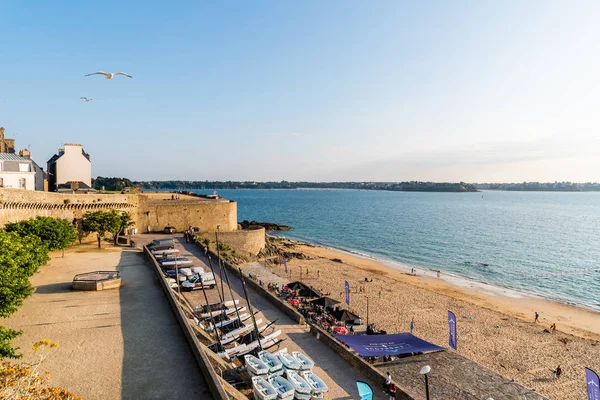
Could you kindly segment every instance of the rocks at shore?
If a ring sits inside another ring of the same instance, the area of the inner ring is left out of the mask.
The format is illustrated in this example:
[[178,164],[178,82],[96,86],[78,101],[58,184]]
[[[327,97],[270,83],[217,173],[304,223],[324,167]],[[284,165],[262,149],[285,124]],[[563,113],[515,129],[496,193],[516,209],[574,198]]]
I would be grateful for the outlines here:
[[264,227],[266,231],[288,231],[292,229],[292,228],[286,225],[281,225],[273,223],[267,222],[261,222],[244,220],[238,224],[241,225],[242,229],[247,229],[251,226],[259,226]]

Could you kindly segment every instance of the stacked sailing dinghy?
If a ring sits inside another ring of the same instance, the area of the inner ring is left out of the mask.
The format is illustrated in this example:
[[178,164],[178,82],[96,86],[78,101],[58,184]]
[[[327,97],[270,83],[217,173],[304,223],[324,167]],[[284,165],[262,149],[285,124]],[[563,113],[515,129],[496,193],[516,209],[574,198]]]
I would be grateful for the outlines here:
[[318,399],[323,398],[323,394],[327,392],[328,388],[322,379],[312,372],[310,371],[303,371],[302,375],[306,382],[310,385],[312,390],[311,395],[313,399]]
[[279,375],[271,375],[268,377],[268,381],[273,387],[277,393],[277,398],[280,400],[291,400],[294,398],[295,390],[294,386],[286,379]]
[[299,400],[311,400],[312,388],[296,371],[292,370],[286,370],[285,375],[287,379],[293,386],[295,390],[295,398]]
[[257,400],[273,400],[277,399],[277,392],[269,382],[261,376],[257,376],[252,378],[253,389],[254,399]]

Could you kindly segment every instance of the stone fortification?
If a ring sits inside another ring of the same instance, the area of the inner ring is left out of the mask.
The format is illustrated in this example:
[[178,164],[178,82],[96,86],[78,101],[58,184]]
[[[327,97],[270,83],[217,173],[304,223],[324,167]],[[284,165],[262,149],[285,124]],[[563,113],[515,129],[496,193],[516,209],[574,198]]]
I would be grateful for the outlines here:
[[265,245],[264,229],[250,230],[238,230],[237,219],[237,203],[226,199],[210,199],[181,195],[178,200],[171,200],[171,194],[163,193],[117,194],[69,194],[11,189],[0,189],[0,229],[7,223],[20,221],[38,216],[46,216],[65,219],[71,221],[82,217],[87,211],[108,210],[115,209],[129,212],[139,232],[146,232],[149,226],[151,231],[161,231],[167,226],[175,227],[179,233],[191,226],[199,228],[201,232],[214,232],[220,225],[220,232],[224,235],[223,241],[232,247],[256,255]]
[[139,199],[134,195],[113,194],[109,195],[89,194],[62,194],[47,192],[11,189],[0,189],[0,228],[10,222],[16,222],[38,216],[46,216],[71,220],[82,217],[85,212],[90,211],[116,209],[130,212],[135,216]]
[[199,228],[201,232],[213,232],[220,226],[220,231],[232,231],[237,230],[237,203],[226,199],[206,199],[189,196],[181,195],[179,200],[171,200],[170,195],[158,194],[141,194],[139,206],[140,210],[138,222],[138,227],[144,231],[150,226],[151,231],[161,231],[166,226],[174,226],[179,233],[191,226]]
[[[247,229],[227,232],[219,232],[219,241],[237,250],[243,251],[255,256],[265,247],[265,228],[258,226],[251,226]],[[214,240],[214,236],[210,238]]]

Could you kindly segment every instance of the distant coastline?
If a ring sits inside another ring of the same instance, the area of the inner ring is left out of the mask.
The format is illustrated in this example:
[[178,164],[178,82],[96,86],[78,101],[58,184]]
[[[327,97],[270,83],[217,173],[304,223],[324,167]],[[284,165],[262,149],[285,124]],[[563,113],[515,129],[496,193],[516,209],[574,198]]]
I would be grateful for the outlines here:
[[264,182],[252,181],[191,181],[179,180],[157,181],[132,181],[126,178],[108,177],[100,177],[92,180],[93,187],[98,190],[120,191],[141,190],[151,191],[188,190],[259,189],[277,189],[281,190],[298,189],[340,189],[394,191],[419,192],[446,192],[467,193],[478,192],[482,190],[519,191],[574,192],[600,192],[600,183],[596,182],[579,183],[575,182],[538,182],[504,183],[427,182],[421,181],[389,182],[313,182],[301,181],[295,182],[281,181],[277,182],[271,181]]

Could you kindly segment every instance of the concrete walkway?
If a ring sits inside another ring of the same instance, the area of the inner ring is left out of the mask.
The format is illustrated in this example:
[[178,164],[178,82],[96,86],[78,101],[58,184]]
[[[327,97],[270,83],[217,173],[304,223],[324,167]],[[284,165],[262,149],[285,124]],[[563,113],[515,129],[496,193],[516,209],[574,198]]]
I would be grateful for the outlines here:
[[[68,252],[64,259],[57,255],[31,279],[36,291],[13,316],[0,323],[14,329],[22,329],[24,333],[15,342],[24,354],[24,361],[33,361],[36,354],[31,351],[31,344],[41,339],[48,339],[59,343],[60,347],[44,362],[42,368],[52,372],[52,385],[63,387],[86,399],[133,399],[212,398],[204,380],[153,272],[139,250],[114,248],[106,243],[101,251],[89,246],[79,246]],[[70,289],[73,275],[96,270],[121,270],[123,285],[121,289],[96,292],[81,292]]]

